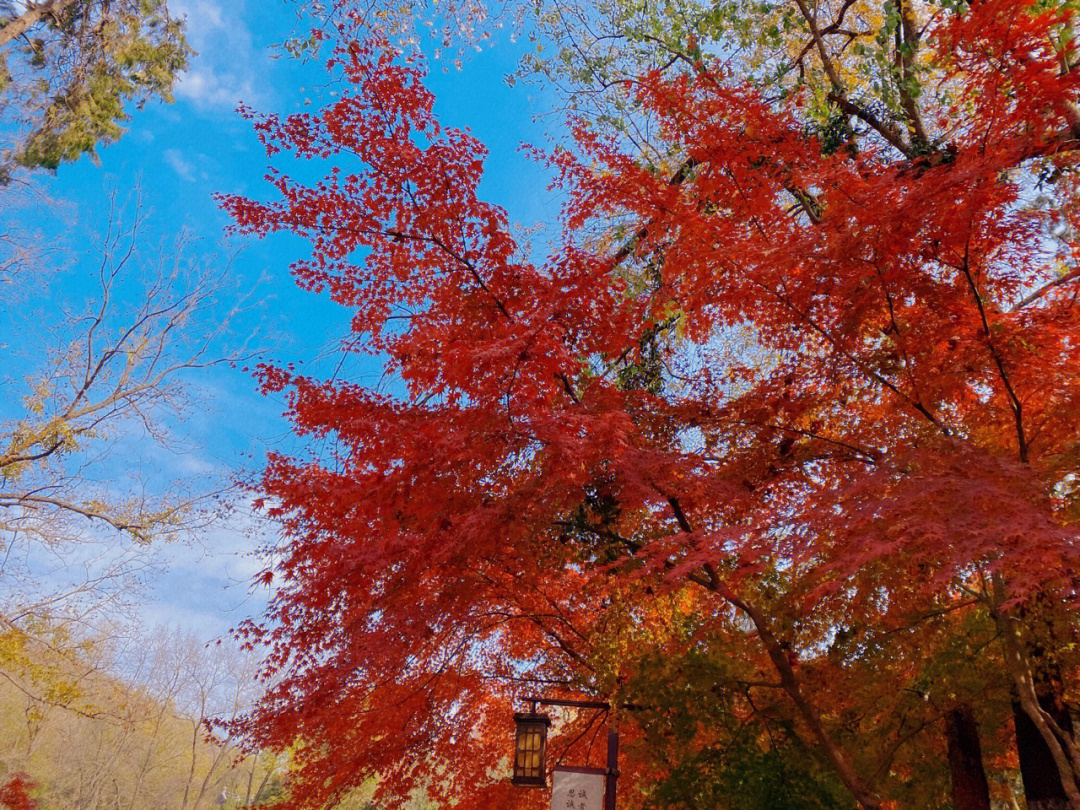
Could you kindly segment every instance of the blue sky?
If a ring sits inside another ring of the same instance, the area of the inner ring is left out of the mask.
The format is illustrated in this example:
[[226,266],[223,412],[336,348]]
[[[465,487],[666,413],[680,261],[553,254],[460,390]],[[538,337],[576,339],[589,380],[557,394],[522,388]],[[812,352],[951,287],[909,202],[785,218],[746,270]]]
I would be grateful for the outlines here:
[[[248,306],[233,322],[233,340],[251,339],[276,361],[304,361],[307,371],[324,374],[337,363],[336,342],[345,332],[348,314],[326,299],[299,291],[288,276],[288,262],[302,255],[303,243],[289,236],[224,244],[226,220],[211,198],[214,192],[236,192],[258,197],[268,193],[263,178],[267,161],[248,123],[234,112],[240,100],[259,110],[283,113],[318,108],[326,100],[318,88],[325,75],[319,66],[276,57],[272,46],[287,36],[295,19],[292,9],[280,2],[248,0],[172,0],[169,7],[188,18],[190,40],[199,53],[177,88],[174,105],[152,104],[134,114],[125,138],[100,151],[100,166],[87,159],[63,167],[46,184],[50,195],[64,202],[63,225],[73,233],[93,233],[103,225],[107,190],[140,186],[146,206],[154,212],[149,224],[151,235],[191,234],[197,252],[222,258],[239,248],[230,270],[234,296],[248,296]],[[553,119],[533,120],[554,105],[534,87],[509,87],[505,81],[525,45],[514,43],[501,31],[493,46],[470,54],[460,71],[439,61],[431,63],[430,83],[444,124],[470,128],[491,150],[481,194],[509,210],[512,221],[528,226],[554,222],[559,202],[546,190],[547,172],[518,150],[522,142],[545,145]],[[266,597],[250,591],[248,580],[260,567],[249,550],[273,537],[273,528],[261,525],[242,505],[229,522],[201,533],[198,544],[159,549],[154,566],[144,572],[146,600],[141,612],[147,624],[176,624],[210,638],[260,610]],[[185,469],[228,476],[256,472],[268,448],[292,446],[279,402],[263,399],[243,371],[221,368],[187,378],[194,405],[177,431],[183,449],[167,454],[144,437],[132,437],[124,456],[184,474]],[[68,301],[86,293],[83,267],[56,278],[49,294]],[[373,360],[370,367],[356,370],[363,378],[377,379],[379,371]],[[222,317],[232,301],[222,300]]]

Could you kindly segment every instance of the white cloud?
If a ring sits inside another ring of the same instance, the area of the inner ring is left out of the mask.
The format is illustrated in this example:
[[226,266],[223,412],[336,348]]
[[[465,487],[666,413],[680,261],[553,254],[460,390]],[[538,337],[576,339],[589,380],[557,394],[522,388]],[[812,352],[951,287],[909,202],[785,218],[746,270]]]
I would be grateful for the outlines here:
[[179,150],[173,149],[166,149],[163,154],[164,159],[169,166],[173,169],[180,178],[188,182],[195,182],[196,178],[195,173],[195,166],[183,157]]
[[226,24],[222,9],[213,2],[206,0],[198,0],[194,4],[192,11],[188,13],[189,27],[201,32],[224,28]]
[[148,599],[139,612],[148,623],[170,623],[195,632],[206,639],[220,635],[246,618],[260,618],[264,613],[269,595],[268,589],[254,582],[255,577],[273,560],[265,551],[277,538],[278,528],[255,510],[250,497],[242,496],[235,501],[230,512],[222,514],[191,541],[158,547],[158,558],[165,571],[154,577],[147,588]]
[[[188,40],[198,50],[202,50],[216,31],[229,27],[236,22],[232,15],[227,19],[225,11],[217,0],[172,0],[169,4],[172,16],[186,19]],[[242,10],[242,3],[229,3],[230,11]],[[250,41],[250,34],[245,30],[246,37]]]
[[234,109],[241,100],[250,101],[256,94],[251,80],[242,78],[232,73],[219,73],[213,69],[195,68],[183,75],[175,88],[176,95],[204,108],[221,108]]
[[271,561],[265,552],[268,545],[273,545],[279,528],[254,508],[251,497],[245,495],[237,498],[228,511],[222,511],[210,525],[199,531],[191,542],[171,544],[166,551],[167,565],[171,571],[192,574],[216,583],[245,589],[251,585],[254,579]]
[[260,78],[266,75],[270,60],[268,54],[256,47],[251,31],[245,22],[244,3],[239,0],[227,3],[222,0],[173,0],[171,7],[175,15],[186,19],[188,40],[198,54],[193,57],[190,70],[181,77],[175,88],[176,95],[205,111],[232,111],[240,101],[255,103],[262,95]]

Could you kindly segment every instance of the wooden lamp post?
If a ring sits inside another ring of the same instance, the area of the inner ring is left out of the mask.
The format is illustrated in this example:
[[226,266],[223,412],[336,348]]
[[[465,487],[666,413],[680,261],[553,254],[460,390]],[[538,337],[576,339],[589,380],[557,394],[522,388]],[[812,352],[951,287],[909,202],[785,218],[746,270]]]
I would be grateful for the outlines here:
[[[537,712],[537,706],[554,706],[591,709],[609,711],[611,706],[606,702],[562,699],[547,699],[528,697],[524,699],[531,704],[531,712],[514,714],[516,728],[514,760],[512,783],[517,786],[528,787],[545,787],[547,768],[546,758],[547,732],[552,722],[548,716]],[[616,810],[616,786],[618,774],[618,732],[609,726],[604,801],[604,810]]]

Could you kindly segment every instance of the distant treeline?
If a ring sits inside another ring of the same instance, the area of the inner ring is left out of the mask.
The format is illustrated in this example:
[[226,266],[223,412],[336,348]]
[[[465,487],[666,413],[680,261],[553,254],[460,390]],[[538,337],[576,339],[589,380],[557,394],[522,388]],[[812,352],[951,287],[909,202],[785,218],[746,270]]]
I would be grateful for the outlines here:
[[159,629],[137,639],[103,638],[75,643],[61,630],[40,626],[29,632],[11,627],[0,635],[0,777],[23,772],[36,785],[32,792],[40,810],[199,810],[210,807],[272,804],[281,793],[285,759],[267,754],[245,754],[234,740],[209,730],[211,717],[229,718],[242,708],[255,685],[252,659],[229,644],[205,645],[191,635]]

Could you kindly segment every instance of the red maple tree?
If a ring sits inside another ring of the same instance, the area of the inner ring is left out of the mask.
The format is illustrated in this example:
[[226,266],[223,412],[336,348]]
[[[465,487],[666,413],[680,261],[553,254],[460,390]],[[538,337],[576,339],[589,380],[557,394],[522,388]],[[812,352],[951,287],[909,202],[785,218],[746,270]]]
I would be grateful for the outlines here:
[[[251,116],[270,156],[282,151],[331,164],[323,180],[305,185],[272,168],[273,202],[221,196],[240,233],[291,231],[310,240],[311,256],[292,264],[298,283],[352,308],[352,330],[404,385],[399,396],[266,364],[259,371],[266,392],[289,392],[289,417],[301,436],[334,438],[329,452],[270,456],[262,486],[288,537],[267,622],[242,631],[267,646],[274,685],[244,725],[263,745],[300,744],[289,806],[317,807],[374,775],[387,799],[421,790],[446,807],[514,807],[537,799],[508,787],[504,772],[513,699],[530,682],[613,696],[624,674],[597,668],[609,639],[618,620],[662,619],[672,594],[698,591],[682,609],[740,626],[752,664],[782,693],[803,736],[862,807],[889,807],[888,768],[872,768],[843,740],[835,718],[858,700],[859,644],[840,662],[821,654],[845,627],[862,636],[912,626],[925,611],[985,617],[1019,703],[1047,747],[1072,807],[1080,808],[1080,750],[1039,699],[1029,620],[1039,604],[1072,606],[1076,597],[1080,387],[1080,272],[1074,267],[1080,80],[1051,34],[1071,22],[1071,11],[1015,0],[985,0],[938,18],[926,35],[946,69],[934,121],[904,131],[837,94],[836,107],[864,124],[869,137],[831,150],[805,121],[802,94],[770,98],[718,65],[702,61],[683,77],[644,76],[631,90],[659,120],[677,169],[660,171],[580,125],[576,148],[549,157],[569,195],[561,237],[544,263],[529,261],[511,234],[506,212],[476,197],[486,150],[469,134],[438,123],[420,66],[376,42],[347,41],[330,61],[350,90],[317,115]],[[902,690],[929,654],[915,641],[882,680]],[[1056,206],[1031,206],[1035,189],[1048,188]],[[626,765],[627,779],[652,773],[643,761]]]

